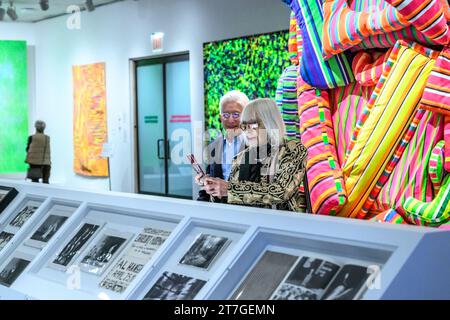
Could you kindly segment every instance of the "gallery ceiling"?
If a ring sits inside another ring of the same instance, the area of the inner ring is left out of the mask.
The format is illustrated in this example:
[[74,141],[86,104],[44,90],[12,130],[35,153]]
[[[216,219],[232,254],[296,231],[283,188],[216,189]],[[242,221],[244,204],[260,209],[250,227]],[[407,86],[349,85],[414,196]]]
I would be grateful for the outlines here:
[[[3,19],[2,18],[2,10],[0,8],[0,23],[7,23],[13,21],[7,12],[8,8],[12,5],[17,15],[17,20],[14,22],[21,22],[30,23],[37,22],[66,14],[67,14],[68,8],[74,5],[79,6],[81,11],[85,10],[89,7],[86,4],[87,0],[47,0],[42,2],[48,2],[48,9],[44,11],[41,8],[41,4],[42,0],[0,0],[1,7],[5,12]],[[92,0],[92,6],[98,7],[125,0]]]

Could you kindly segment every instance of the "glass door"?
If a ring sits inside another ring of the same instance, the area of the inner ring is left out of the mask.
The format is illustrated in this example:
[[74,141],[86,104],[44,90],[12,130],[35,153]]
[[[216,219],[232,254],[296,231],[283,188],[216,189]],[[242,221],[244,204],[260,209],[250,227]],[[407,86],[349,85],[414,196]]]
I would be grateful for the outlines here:
[[191,130],[190,99],[186,99],[190,94],[189,61],[170,62],[166,66],[166,96],[168,129],[169,153],[168,170],[168,191],[169,195],[182,196],[192,198],[192,167],[185,160],[188,153],[191,153]]
[[186,198],[192,199],[192,175],[190,166],[185,160],[187,154],[191,152],[190,82],[189,63],[189,54],[141,60],[136,63],[137,128],[138,168],[138,179],[139,193]]

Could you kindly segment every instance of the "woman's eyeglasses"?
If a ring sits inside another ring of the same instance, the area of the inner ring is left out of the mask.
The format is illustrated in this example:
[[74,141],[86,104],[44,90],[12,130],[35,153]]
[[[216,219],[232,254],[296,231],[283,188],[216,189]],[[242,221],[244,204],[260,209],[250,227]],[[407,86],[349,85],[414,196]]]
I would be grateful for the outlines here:
[[255,130],[259,129],[260,125],[257,123],[249,123],[245,124],[241,124],[240,127],[242,131]]
[[236,112],[230,113],[226,112],[224,113],[222,113],[223,118],[228,119],[231,117],[234,119],[236,119],[240,118],[241,114],[242,113]]

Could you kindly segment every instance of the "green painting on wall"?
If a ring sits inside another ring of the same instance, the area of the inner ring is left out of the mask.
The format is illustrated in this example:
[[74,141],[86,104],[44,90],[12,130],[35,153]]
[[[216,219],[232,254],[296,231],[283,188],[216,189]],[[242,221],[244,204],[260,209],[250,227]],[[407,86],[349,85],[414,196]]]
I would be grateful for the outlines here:
[[25,41],[0,41],[0,113],[1,117],[0,136],[0,174],[25,172],[28,166],[24,163],[26,156],[26,146],[28,135],[28,92],[27,69],[27,45]]
[[205,43],[203,48],[204,60],[205,119],[205,129],[221,129],[219,118],[220,113],[219,102],[221,97],[230,90],[239,90],[245,93],[250,99],[261,98],[275,98],[277,84],[280,76],[285,68],[291,64],[287,47],[288,47],[289,31],[282,31],[265,34],[249,36],[227,40]]

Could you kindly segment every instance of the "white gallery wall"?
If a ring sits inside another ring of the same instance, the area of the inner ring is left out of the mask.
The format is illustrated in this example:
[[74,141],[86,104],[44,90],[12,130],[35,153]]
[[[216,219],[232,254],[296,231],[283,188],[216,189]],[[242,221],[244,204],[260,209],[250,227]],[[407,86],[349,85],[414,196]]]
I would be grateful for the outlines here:
[[93,12],[81,12],[81,29],[70,30],[66,26],[68,15],[34,24],[11,24],[11,33],[6,34],[0,28],[0,38],[23,39],[35,46],[35,101],[32,105],[32,116],[47,121],[47,132],[52,138],[52,183],[96,189],[109,189],[109,180],[104,178],[87,178],[73,173],[73,105],[72,66],[100,62],[106,62],[108,130],[109,141],[113,146],[113,155],[110,161],[112,191],[135,192],[134,114],[130,84],[130,72],[129,59],[151,56],[151,32],[165,32],[163,54],[190,51],[192,121],[203,123],[203,60],[202,51],[204,42],[288,29],[289,25],[289,8],[280,0],[130,0],[98,8]]

